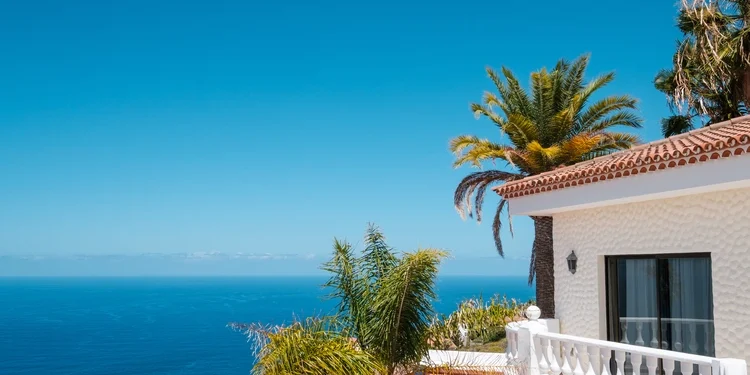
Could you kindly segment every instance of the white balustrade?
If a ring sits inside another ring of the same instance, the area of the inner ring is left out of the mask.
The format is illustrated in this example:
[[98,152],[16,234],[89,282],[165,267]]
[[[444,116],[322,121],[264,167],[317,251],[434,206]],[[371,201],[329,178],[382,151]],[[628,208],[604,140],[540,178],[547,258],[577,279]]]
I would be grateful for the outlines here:
[[[665,371],[664,375],[693,375],[693,364],[699,367],[698,375],[721,375],[719,368],[719,360],[715,358],[646,347],[624,344],[560,334],[545,332],[541,332],[536,335],[541,338],[542,352],[553,349],[545,342],[556,341],[563,343],[569,367],[574,369],[572,374],[601,375],[610,373],[610,358],[614,355],[617,370],[616,374],[624,375],[637,374],[644,374],[654,375],[661,374],[660,369],[663,365],[664,370],[672,369],[674,373]],[[567,374],[564,369],[558,372],[553,365],[551,375]],[[679,371],[675,371],[675,366],[679,362]]]
[[518,333],[519,327],[518,323],[514,322],[509,324],[505,326],[507,344],[506,351],[508,357],[513,359],[518,358]]
[[[671,346],[673,350],[681,352],[699,353],[706,355],[712,355],[714,350],[713,344],[714,324],[713,320],[703,319],[671,318],[661,318],[661,335],[658,331],[658,319],[654,317],[620,317],[621,343],[626,344],[634,343],[641,346],[646,345],[645,338],[649,338],[648,347],[667,349]],[[672,329],[672,337],[667,337],[669,328]],[[660,343],[658,337],[661,336],[662,340]],[[701,333],[699,342],[698,333]]]
[[[549,332],[547,328],[548,321],[538,322],[540,312],[536,306],[531,306],[527,312],[528,321],[510,323],[506,328],[508,344],[507,355],[514,363],[527,365],[529,375],[747,375],[747,363],[742,359],[723,359],[662,349],[668,347],[665,339],[660,344],[657,333],[658,325],[654,318],[621,318],[622,339],[620,343]],[[699,326],[703,327],[701,335],[710,338],[701,344],[701,349],[707,352],[712,351],[713,343],[709,341],[712,336],[713,322],[708,320],[688,319],[661,319],[664,323],[673,324],[672,348],[698,348],[699,344],[695,338]],[[636,337],[628,337],[629,327]],[[631,342],[641,344],[631,346]],[[662,330],[662,337],[666,335]]]

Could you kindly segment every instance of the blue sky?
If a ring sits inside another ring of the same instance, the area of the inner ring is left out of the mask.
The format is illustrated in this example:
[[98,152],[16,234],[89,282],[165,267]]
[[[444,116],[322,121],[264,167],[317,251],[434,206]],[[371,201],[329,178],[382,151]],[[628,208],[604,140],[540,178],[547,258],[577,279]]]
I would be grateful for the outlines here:
[[[533,232],[529,219],[515,218],[515,239],[506,234],[507,260],[496,258],[489,223],[462,222],[452,206],[453,188],[470,169],[453,170],[447,146],[451,137],[465,133],[498,138],[494,126],[474,119],[467,107],[491,87],[483,67],[506,65],[525,81],[531,71],[591,52],[590,76],[614,70],[618,77],[603,94],[627,93],[639,98],[645,128],[637,133],[646,141],[659,138],[659,119],[668,113],[666,101],[650,84],[659,69],[669,66],[677,34],[674,2],[638,0],[626,4],[597,1],[479,2],[351,2],[342,0],[266,2],[226,0],[180,2],[26,1],[0,4],[0,275],[33,274],[154,274],[154,256],[165,259],[157,272],[183,274],[313,273],[328,254],[333,236],[358,241],[368,221],[379,223],[394,246],[402,250],[428,246],[449,249],[455,258],[446,267],[452,273],[514,275],[525,274]],[[186,267],[186,259],[203,264]],[[488,211],[497,202],[487,198]]]

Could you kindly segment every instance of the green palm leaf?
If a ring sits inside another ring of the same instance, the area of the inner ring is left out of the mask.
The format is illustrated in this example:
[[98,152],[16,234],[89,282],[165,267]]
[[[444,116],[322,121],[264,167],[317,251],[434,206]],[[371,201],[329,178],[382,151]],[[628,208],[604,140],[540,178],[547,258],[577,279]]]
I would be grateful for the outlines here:
[[377,352],[384,363],[390,364],[390,372],[394,370],[393,364],[404,363],[418,363],[427,352],[426,334],[432,317],[434,313],[431,302],[435,298],[434,283],[440,262],[447,254],[441,251],[432,249],[425,249],[410,253],[406,253],[396,267],[380,281],[380,289],[373,301],[373,311],[368,324],[371,328],[374,344],[378,348]]
[[689,117],[680,115],[675,115],[662,119],[661,123],[662,129],[662,133],[665,137],[669,137],[675,135],[685,133],[693,129],[694,127]]
[[257,361],[251,373],[257,375],[286,375],[291,374],[314,375],[344,374],[367,375],[383,373],[385,369],[375,356],[359,348],[346,329],[339,324],[334,317],[325,318],[309,318],[303,321],[297,321],[288,326],[264,326],[256,324],[230,324],[231,327],[248,335],[257,352]]

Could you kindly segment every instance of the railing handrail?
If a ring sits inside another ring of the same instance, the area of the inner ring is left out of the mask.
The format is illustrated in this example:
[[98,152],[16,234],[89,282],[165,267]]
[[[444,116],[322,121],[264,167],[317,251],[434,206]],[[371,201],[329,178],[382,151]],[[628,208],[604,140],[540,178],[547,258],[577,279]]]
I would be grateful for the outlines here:
[[576,336],[546,332],[540,332],[535,334],[543,338],[564,342],[577,343],[602,347],[608,349],[668,359],[673,360],[689,362],[700,365],[712,365],[717,358],[685,353],[634,345],[625,344],[602,340],[593,339]]
[[[711,323],[715,320],[705,319],[680,318],[661,318],[661,320],[671,322],[676,322],[699,323]],[[654,321],[658,319],[657,317],[620,317],[619,320],[626,322],[649,322]]]

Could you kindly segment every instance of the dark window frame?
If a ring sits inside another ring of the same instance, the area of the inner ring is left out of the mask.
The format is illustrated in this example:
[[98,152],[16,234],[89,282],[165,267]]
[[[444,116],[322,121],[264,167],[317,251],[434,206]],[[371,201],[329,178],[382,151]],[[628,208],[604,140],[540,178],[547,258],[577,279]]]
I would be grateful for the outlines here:
[[[667,263],[658,260],[676,259],[697,258],[708,259],[710,266],[712,262],[711,252],[701,252],[699,253],[674,253],[618,255],[605,256],[605,287],[607,338],[609,341],[620,342],[622,338],[621,333],[619,316],[618,293],[618,280],[617,267],[614,266],[617,260],[626,259],[652,259],[656,261],[656,265],[657,295],[659,300],[656,304],[657,308],[657,328],[658,342],[663,344],[662,329],[662,319],[664,318],[662,313],[663,305],[667,301],[663,296],[669,292],[667,281],[666,286],[666,290],[663,284],[664,279],[662,267]],[[713,273],[711,273],[711,283],[710,288],[713,289]],[[711,294],[713,297],[713,290]]]

